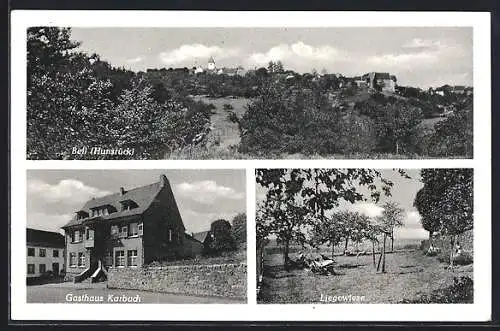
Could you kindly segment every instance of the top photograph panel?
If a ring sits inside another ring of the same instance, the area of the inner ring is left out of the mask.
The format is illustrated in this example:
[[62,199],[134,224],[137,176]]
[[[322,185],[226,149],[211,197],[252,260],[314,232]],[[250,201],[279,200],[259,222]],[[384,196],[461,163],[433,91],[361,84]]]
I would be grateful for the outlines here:
[[212,159],[459,159],[473,158],[473,31],[471,27],[413,27],[239,28],[231,27],[183,28],[61,27],[34,26],[27,29],[27,100],[26,157],[30,160]]

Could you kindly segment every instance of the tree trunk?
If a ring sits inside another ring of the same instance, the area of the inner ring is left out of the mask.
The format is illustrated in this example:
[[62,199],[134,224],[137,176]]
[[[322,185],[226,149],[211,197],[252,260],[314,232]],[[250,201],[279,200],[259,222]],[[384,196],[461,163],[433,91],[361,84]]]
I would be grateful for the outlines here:
[[289,271],[289,240],[287,239],[285,240],[284,255],[284,264],[285,270]]
[[359,264],[359,243],[357,240],[356,245],[356,268]]
[[380,253],[377,265],[377,273],[380,269],[382,257],[382,252],[381,250],[379,251]]
[[432,231],[429,231],[429,247],[433,247]]
[[397,140],[396,143],[396,147],[395,145],[396,149],[396,153],[398,156],[399,152],[399,144]]
[[449,264],[450,269],[453,269],[454,256],[455,244],[455,235],[451,235],[450,242],[451,246],[450,255],[450,266]]
[[372,241],[372,254],[373,264],[375,268],[376,266],[375,250],[375,245],[373,239]]
[[346,250],[347,252],[349,238],[347,237],[345,241],[345,245],[344,254],[345,256]]
[[332,244],[332,251],[331,255],[332,253],[331,257],[332,255],[332,261],[334,259],[335,255],[335,246],[336,245]]
[[394,252],[394,229],[392,229],[391,236],[391,252]]
[[383,255],[382,268],[382,273],[385,273],[386,272],[385,268],[386,256],[386,237],[387,237],[385,233],[384,235],[383,249],[383,253],[382,257]]

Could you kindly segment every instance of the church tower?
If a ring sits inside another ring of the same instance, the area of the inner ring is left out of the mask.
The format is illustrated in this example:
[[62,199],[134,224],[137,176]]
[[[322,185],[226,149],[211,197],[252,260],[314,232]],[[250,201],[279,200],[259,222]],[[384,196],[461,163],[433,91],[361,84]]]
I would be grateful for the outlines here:
[[215,62],[213,57],[210,57],[210,58],[208,62],[207,69],[211,71],[214,71],[216,68]]

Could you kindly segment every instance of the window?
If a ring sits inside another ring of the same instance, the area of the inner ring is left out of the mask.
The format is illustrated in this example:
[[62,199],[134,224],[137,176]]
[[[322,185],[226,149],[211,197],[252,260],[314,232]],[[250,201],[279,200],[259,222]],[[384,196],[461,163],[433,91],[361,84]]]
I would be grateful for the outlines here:
[[46,265],[44,264],[39,264],[39,273],[43,273],[42,274],[46,272]]
[[79,252],[81,253],[78,253],[78,266],[81,267],[85,267],[85,254],[83,252]]
[[111,228],[111,236],[113,237],[117,237],[119,232],[119,229],[117,225],[112,225]]
[[118,267],[124,267],[125,265],[125,251],[121,250],[117,250],[115,253],[115,266]]
[[105,256],[105,260],[104,262],[105,266],[110,267],[114,264],[113,263],[112,251],[107,251]]
[[80,232],[79,230],[75,230],[73,234],[72,241],[73,242],[79,242],[81,241]]
[[130,236],[137,236],[138,234],[138,224],[136,223],[131,223],[130,226]]
[[137,250],[128,250],[127,254],[128,260],[127,262],[128,266],[137,266]]
[[172,240],[172,231],[170,228],[168,231],[168,241],[171,242]]
[[121,227],[120,238],[126,238],[128,235],[128,226],[123,226]]
[[27,267],[27,273],[30,274],[34,274],[35,272],[35,264],[28,264]]
[[39,257],[45,257],[46,255],[46,249],[42,248],[40,248],[39,251]]
[[143,223],[139,223],[141,224],[138,224],[138,235],[142,236],[143,234]]
[[69,262],[70,266],[71,266],[75,267],[76,265],[76,253],[70,253],[69,256]]
[[86,229],[86,240],[92,240],[94,235],[94,230],[87,228]]
[[55,249],[53,251],[53,256],[54,258],[58,258],[59,256],[59,250]]
[[103,215],[108,215],[109,213],[107,208],[103,209]]
[[28,256],[35,256],[35,248],[28,248]]

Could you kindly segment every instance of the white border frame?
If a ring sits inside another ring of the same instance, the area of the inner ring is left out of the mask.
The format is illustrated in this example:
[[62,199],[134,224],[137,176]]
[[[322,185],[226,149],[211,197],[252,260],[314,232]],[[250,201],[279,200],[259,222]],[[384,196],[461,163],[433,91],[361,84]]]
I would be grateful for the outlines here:
[[[125,320],[188,321],[204,320],[269,321],[293,320],[298,321],[488,321],[491,317],[491,104],[490,14],[477,12],[233,12],[181,11],[74,11],[16,10],[11,13],[11,227],[11,319],[16,320]],[[142,161],[26,161],[26,28],[30,26],[113,27],[292,27],[429,26],[460,26],[473,27],[474,89],[474,159],[444,160],[208,160],[198,161],[166,160]],[[203,168],[207,169],[242,168],[247,169],[248,267],[248,304],[171,305],[95,304],[27,304],[25,283],[26,169],[188,169]],[[317,304],[257,305],[255,297],[255,228],[253,222],[255,215],[255,180],[254,169],[259,167],[406,168],[474,168],[474,201],[475,207],[474,248],[474,304],[432,305],[345,304],[327,305]]]

